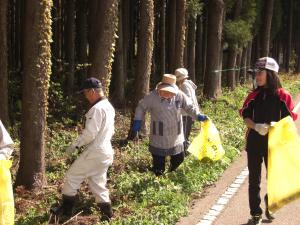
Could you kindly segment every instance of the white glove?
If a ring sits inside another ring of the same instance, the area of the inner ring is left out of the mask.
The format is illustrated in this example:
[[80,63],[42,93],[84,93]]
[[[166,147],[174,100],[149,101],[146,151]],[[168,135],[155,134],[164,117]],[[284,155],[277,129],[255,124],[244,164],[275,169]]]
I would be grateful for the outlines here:
[[264,136],[268,133],[270,125],[269,127],[269,125],[264,123],[265,124],[258,123],[254,125],[256,126],[254,127],[255,131],[257,131],[260,135]]
[[71,145],[66,148],[66,154],[70,155],[78,149],[78,145],[77,147],[75,143],[72,143]]
[[13,151],[14,150],[9,147],[5,147],[1,149],[0,150],[0,160],[9,160],[11,157],[11,155]]

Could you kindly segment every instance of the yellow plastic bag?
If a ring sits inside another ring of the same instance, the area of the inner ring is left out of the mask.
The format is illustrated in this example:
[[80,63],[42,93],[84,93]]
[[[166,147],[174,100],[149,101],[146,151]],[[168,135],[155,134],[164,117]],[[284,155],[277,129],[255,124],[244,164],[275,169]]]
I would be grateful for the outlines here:
[[12,186],[10,168],[12,164],[13,163],[9,160],[0,160],[0,225],[13,225],[14,223],[14,202]]
[[297,129],[291,117],[286,117],[270,127],[268,141],[268,156],[267,181],[268,203],[270,211],[274,212],[290,202],[300,198],[300,138],[297,133]]
[[207,120],[201,123],[201,132],[194,139],[190,145],[188,149],[188,153],[189,152],[195,156],[200,160],[201,160],[206,157],[212,160],[218,160],[222,158],[225,153],[225,152],[222,146],[218,130],[210,119]]

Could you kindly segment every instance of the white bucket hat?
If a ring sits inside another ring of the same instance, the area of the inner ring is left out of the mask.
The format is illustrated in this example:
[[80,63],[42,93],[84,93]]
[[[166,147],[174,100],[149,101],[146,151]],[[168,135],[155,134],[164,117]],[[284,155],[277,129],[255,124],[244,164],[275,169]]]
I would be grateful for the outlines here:
[[175,74],[177,81],[183,81],[181,80],[185,79],[189,77],[188,74],[188,73],[187,69],[183,68],[179,68],[175,70]]

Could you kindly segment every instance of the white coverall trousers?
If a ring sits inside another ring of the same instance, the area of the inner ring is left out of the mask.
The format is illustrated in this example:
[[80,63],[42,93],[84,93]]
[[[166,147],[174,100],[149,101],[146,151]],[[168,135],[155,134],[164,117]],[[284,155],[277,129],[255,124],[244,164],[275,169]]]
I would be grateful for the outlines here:
[[109,156],[105,156],[89,158],[88,156],[88,152],[83,152],[74,162],[69,169],[66,174],[65,181],[62,192],[64,195],[71,196],[75,196],[81,184],[85,180],[87,180],[88,184],[90,190],[93,194],[97,203],[110,202],[109,193],[108,189],[106,188],[107,178],[107,170],[111,165],[113,161],[113,155]]

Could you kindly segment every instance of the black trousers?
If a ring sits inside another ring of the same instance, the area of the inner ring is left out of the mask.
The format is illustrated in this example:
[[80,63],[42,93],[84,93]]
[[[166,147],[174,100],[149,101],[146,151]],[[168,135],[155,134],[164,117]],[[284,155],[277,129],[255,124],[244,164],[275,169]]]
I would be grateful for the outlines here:
[[185,151],[186,151],[189,145],[189,137],[191,132],[192,124],[193,126],[193,121],[191,117],[189,116],[184,116],[182,117],[183,121],[183,129],[185,141],[184,142],[184,147]]
[[[165,170],[165,162],[166,156],[161,156],[152,154],[153,160],[153,171],[157,177],[158,176],[163,175],[163,174]],[[170,166],[169,171],[173,171],[177,169],[179,166],[184,160],[184,152],[182,152],[180,153],[175,155],[171,155],[170,158]]]
[[[263,160],[266,167],[267,169],[268,157],[267,150],[260,152],[248,150],[247,153],[248,164],[249,176],[249,188],[248,186],[249,197],[250,213],[252,216],[255,215],[260,215],[262,214],[262,210],[260,206],[261,201],[260,192],[261,174],[262,164]],[[267,200],[267,194],[264,199]]]

